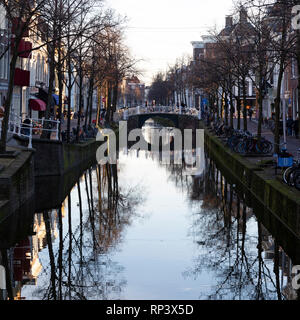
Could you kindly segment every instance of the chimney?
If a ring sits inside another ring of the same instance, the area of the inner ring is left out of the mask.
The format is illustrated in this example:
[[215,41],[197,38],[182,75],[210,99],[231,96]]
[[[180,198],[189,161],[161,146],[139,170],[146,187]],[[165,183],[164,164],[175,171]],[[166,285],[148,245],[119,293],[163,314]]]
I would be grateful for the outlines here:
[[233,25],[233,17],[231,16],[226,16],[226,20],[225,27],[227,28],[228,27],[232,27]]

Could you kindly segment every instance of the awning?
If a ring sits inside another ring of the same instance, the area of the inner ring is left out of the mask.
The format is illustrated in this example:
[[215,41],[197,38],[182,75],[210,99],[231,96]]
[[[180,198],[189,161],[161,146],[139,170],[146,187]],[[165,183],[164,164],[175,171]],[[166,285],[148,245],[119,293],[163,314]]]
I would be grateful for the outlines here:
[[23,70],[19,68],[15,68],[14,85],[23,87],[21,86],[29,87],[30,85],[30,71]]
[[46,103],[39,99],[30,99],[29,102],[29,108],[30,108],[35,111],[46,111]]

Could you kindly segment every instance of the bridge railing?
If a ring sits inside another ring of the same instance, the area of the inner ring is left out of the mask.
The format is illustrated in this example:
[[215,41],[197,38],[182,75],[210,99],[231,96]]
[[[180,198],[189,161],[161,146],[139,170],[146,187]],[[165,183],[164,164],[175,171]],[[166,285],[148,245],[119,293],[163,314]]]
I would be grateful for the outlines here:
[[180,106],[179,108],[174,106],[152,106],[150,107],[141,107],[131,108],[125,109],[119,112],[119,116],[124,120],[128,120],[129,116],[134,115],[156,113],[154,114],[161,113],[179,114],[181,115],[185,114],[194,116],[201,120],[201,111],[200,111],[195,108],[191,108],[185,109],[185,112]]
[[[59,127],[60,121],[56,120],[46,120],[43,118],[41,119],[27,118],[27,122],[25,124],[22,120],[22,117],[14,113],[11,113],[9,118],[8,127],[8,133],[15,134],[19,136],[19,137],[28,138],[28,148],[32,149],[32,140],[34,135],[42,132],[43,131],[49,132],[55,134],[55,140],[59,140]],[[2,133],[2,127],[3,117],[0,120],[0,138]],[[45,123],[49,123],[48,124],[49,129],[43,129]]]

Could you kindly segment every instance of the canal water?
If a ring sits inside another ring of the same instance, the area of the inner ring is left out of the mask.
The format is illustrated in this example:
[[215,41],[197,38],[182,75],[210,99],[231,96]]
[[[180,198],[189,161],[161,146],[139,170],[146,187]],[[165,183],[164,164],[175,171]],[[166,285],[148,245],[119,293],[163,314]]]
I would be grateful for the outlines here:
[[33,221],[29,223],[30,234],[26,234],[12,246],[0,252],[7,252],[7,267],[10,271],[12,284],[11,293],[16,299],[37,300],[200,300],[265,300],[296,299],[296,293],[292,287],[292,274],[293,263],[269,231],[258,219],[255,211],[249,207],[234,185],[230,185],[211,159],[207,157],[204,150],[200,150],[203,161],[200,169],[192,174],[185,165],[164,164],[161,156],[148,151],[130,152],[122,150],[117,165],[94,166],[83,174],[59,208],[42,212],[34,212]]

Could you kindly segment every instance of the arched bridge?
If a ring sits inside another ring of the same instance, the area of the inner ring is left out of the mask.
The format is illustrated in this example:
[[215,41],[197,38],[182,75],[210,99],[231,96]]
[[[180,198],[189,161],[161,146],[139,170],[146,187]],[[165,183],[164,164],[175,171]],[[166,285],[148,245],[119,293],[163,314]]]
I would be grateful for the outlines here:
[[181,110],[175,110],[171,108],[167,107],[159,107],[159,110],[155,109],[150,109],[135,108],[124,111],[123,110],[122,117],[123,120],[127,121],[128,129],[130,131],[138,128],[142,128],[147,120],[151,119],[155,120],[161,124],[166,127],[175,127],[181,130],[188,129],[196,130],[202,128],[201,124],[197,110],[190,110],[186,113],[182,113]]

